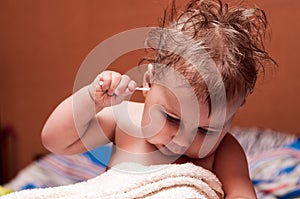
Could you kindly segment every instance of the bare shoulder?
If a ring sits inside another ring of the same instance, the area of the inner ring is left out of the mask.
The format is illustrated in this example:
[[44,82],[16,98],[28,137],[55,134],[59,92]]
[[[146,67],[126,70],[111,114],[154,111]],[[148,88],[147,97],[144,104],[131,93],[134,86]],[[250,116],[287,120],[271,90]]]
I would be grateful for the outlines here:
[[107,107],[100,111],[97,115],[98,118],[104,117],[108,117],[113,118],[116,120],[126,116],[141,115],[143,111],[144,103],[134,102],[129,101],[126,101],[114,106]]
[[236,147],[240,148],[241,147],[239,143],[233,135],[229,133],[227,133],[224,137],[220,144],[221,147],[226,147],[227,149],[227,147],[231,148],[232,147]]
[[216,151],[216,156],[217,160],[219,158],[223,160],[226,159],[231,161],[232,162],[240,161],[241,160],[245,161],[246,159],[246,157],[243,149],[239,142],[238,142],[234,136],[229,133],[227,133],[224,137]]
[[110,139],[110,140],[114,140],[115,135],[116,127],[118,127],[125,131],[129,131],[128,129],[130,126],[139,128],[140,127],[141,119],[143,111],[143,103],[133,102],[129,101],[125,101],[115,106],[107,107],[105,108],[98,113],[97,114],[97,118],[98,122],[105,133]]
[[218,176],[222,183],[226,194],[228,197],[245,196],[252,198],[256,198],[255,194],[249,175],[247,159],[243,149],[239,143],[231,134],[227,133],[220,144],[217,150],[215,155],[214,168],[214,173]]
[[134,114],[142,114],[144,107],[144,103],[138,102],[127,101],[128,105],[128,110]]
[[235,172],[237,171],[241,171],[243,173],[249,171],[246,169],[247,165],[247,160],[243,149],[237,140],[229,133],[227,133],[220,144],[215,154],[215,168],[213,169],[217,170],[219,169],[219,165],[221,165],[221,170],[225,168],[226,168]]
[[111,107],[111,111],[114,117],[119,121],[121,121],[130,119],[131,121],[132,122],[136,124],[140,124],[140,121],[143,113],[144,103],[135,102],[129,101],[123,101],[123,102],[116,106]]

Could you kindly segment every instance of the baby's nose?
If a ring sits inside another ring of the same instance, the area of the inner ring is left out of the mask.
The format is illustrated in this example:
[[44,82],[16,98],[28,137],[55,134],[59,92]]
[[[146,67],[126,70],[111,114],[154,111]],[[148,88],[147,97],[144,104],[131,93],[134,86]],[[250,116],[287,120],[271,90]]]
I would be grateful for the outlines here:
[[172,142],[177,145],[181,147],[182,147],[186,148],[190,146],[193,140],[194,136],[190,135],[192,134],[185,133],[182,131],[179,132],[173,137]]

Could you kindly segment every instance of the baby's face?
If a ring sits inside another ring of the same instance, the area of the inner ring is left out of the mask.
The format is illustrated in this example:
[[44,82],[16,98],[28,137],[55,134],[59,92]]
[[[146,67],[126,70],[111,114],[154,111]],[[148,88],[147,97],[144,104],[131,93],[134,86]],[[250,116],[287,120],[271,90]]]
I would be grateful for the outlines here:
[[189,88],[178,86],[172,82],[174,86],[169,86],[167,87],[161,84],[153,84],[146,97],[142,120],[143,134],[148,142],[156,147],[163,155],[172,156],[185,155],[191,158],[203,158],[214,152],[230,127],[234,116],[239,107],[240,102],[236,101],[232,102],[226,102],[226,107],[217,107],[218,111],[214,111],[214,114],[209,116],[209,112],[208,105],[198,100],[191,94],[191,90]]

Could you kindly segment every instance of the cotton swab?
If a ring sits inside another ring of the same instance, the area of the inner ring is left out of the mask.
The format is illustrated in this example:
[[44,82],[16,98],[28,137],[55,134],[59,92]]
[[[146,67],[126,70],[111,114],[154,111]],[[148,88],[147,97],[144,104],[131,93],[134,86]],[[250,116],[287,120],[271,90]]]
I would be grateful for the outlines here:
[[[136,87],[135,90],[138,91],[149,91],[150,89],[151,88],[140,87]],[[99,85],[102,86],[104,84],[103,81],[99,81]]]
[[136,87],[135,90],[138,91],[149,91],[150,90],[149,86],[148,88],[142,87]]

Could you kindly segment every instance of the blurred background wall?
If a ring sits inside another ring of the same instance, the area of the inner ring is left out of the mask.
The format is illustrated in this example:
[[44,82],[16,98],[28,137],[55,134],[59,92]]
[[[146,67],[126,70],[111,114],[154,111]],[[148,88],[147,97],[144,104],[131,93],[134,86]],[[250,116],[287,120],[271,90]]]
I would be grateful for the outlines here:
[[[47,153],[41,143],[40,134],[45,121],[56,105],[73,92],[73,87],[76,75],[82,63],[87,56],[99,43],[120,32],[135,28],[156,25],[167,4],[168,0],[114,0],[107,1],[97,0],[0,0],[0,65],[1,85],[1,129],[5,128],[14,133],[12,160],[12,167],[9,175],[14,175],[16,171],[30,163],[37,154]],[[271,39],[266,41],[266,46],[272,56],[278,63],[279,67],[275,70],[268,70],[264,80],[260,79],[253,94],[249,97],[245,106],[241,108],[234,122],[234,126],[256,126],[270,128],[287,133],[300,134],[299,120],[300,110],[300,85],[299,81],[300,71],[300,57],[298,49],[300,45],[300,14],[298,10],[300,1],[294,0],[256,1],[249,2],[257,5],[265,10],[272,28]],[[124,73],[138,64],[138,58],[143,52],[136,51],[119,57],[108,67]],[[179,6],[183,5],[187,0],[177,0]],[[139,101],[143,99],[137,94],[133,99]],[[2,161],[8,161],[9,157],[5,157]]]

